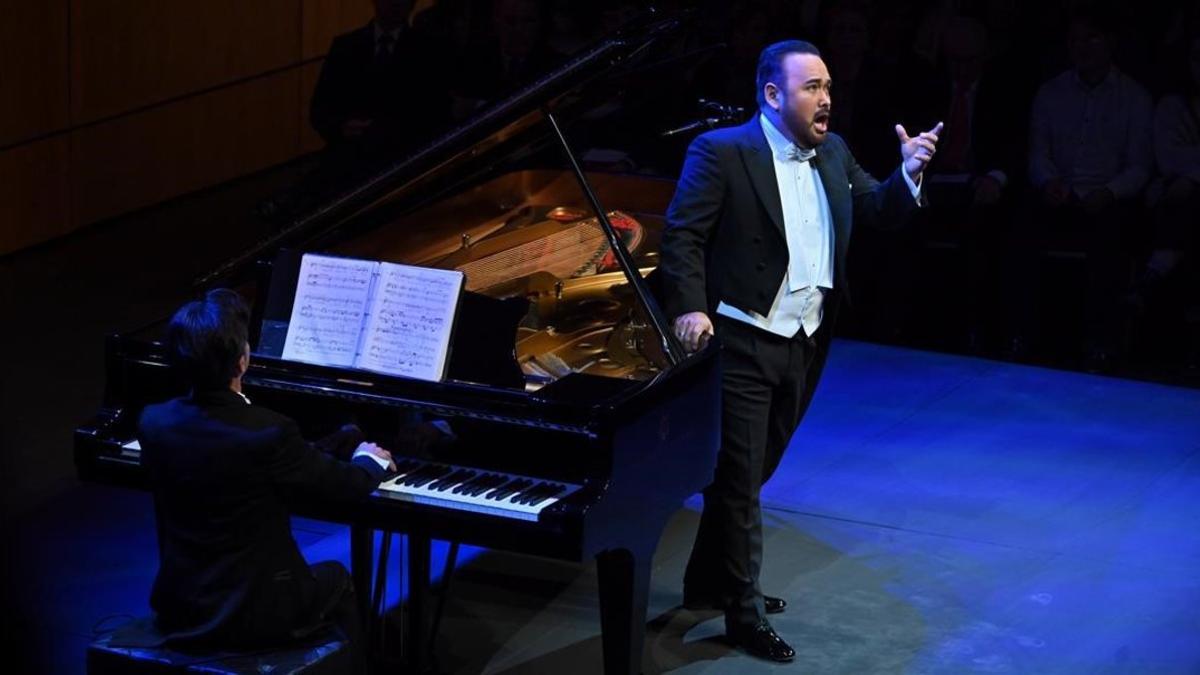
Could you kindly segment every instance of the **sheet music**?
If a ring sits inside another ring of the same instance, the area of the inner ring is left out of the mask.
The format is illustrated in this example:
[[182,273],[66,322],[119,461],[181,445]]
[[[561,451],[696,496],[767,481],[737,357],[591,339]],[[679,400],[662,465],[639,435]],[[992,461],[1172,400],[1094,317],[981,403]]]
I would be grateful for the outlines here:
[[283,359],[337,366],[352,366],[358,350],[360,333],[369,298],[372,282],[378,263],[371,261],[305,254],[302,259],[291,316],[282,355]]
[[382,263],[358,364],[362,368],[398,375],[436,381],[441,379],[444,371],[452,325],[464,277],[461,272]]

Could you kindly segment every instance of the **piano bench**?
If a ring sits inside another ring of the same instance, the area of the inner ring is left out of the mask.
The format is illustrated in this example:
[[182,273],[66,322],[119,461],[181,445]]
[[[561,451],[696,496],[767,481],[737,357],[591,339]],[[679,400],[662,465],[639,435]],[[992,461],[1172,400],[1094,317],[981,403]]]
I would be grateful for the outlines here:
[[87,675],[157,675],[171,673],[203,673],[207,675],[261,675],[265,673],[284,675],[339,675],[354,670],[348,643],[336,631],[331,629],[322,632],[303,642],[275,649],[237,652],[229,651],[182,651],[168,647],[133,647],[112,645],[113,635],[107,635],[91,643],[87,651]]

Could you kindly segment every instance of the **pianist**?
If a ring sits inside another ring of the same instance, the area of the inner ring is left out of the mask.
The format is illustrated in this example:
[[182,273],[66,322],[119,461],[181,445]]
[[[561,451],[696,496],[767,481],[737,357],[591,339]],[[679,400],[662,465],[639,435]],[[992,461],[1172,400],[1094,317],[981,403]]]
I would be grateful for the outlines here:
[[345,632],[360,672],[365,664],[358,616],[349,574],[338,561],[307,565],[292,536],[284,495],[299,494],[325,499],[361,499],[371,492],[393,465],[389,452],[371,443],[359,443],[350,462],[336,460],[302,438],[292,419],[253,404],[242,392],[242,378],[249,364],[248,307],[236,293],[221,288],[183,306],[171,319],[166,332],[166,349],[173,364],[192,385],[190,395],[146,408],[140,419],[138,435],[154,493],[160,561],[150,600],[156,615],[156,626],[168,643],[240,649],[284,644],[332,624]]

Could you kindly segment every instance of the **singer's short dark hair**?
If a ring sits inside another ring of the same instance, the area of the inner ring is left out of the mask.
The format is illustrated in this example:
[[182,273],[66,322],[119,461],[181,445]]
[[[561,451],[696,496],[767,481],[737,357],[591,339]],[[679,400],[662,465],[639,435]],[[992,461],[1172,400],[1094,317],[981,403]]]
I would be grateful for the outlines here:
[[187,303],[176,312],[166,328],[165,341],[168,360],[192,386],[195,391],[221,390],[229,387],[230,382],[238,373],[238,362],[248,343],[250,312],[246,302],[235,292],[228,289],[215,289],[207,293],[203,299]]
[[765,105],[764,88],[768,82],[773,82],[782,88],[783,84],[782,62],[787,55],[794,53],[810,54],[820,57],[820,53],[816,46],[809,42],[801,40],[787,40],[772,44],[763,49],[758,60],[756,82],[757,89],[756,99],[760,108]]

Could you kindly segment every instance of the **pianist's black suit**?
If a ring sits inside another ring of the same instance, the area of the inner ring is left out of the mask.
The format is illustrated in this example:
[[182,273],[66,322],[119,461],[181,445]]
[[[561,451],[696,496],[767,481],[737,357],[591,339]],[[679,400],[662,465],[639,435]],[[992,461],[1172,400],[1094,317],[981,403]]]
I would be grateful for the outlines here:
[[726,605],[727,629],[745,628],[763,617],[764,607],[758,578],[762,555],[762,522],[759,498],[761,485],[770,478],[813,396],[829,350],[838,307],[847,290],[846,263],[852,223],[883,226],[899,224],[918,205],[898,168],[885,182],[878,182],[858,165],[841,136],[830,133],[813,160],[829,203],[834,239],[834,288],[825,297],[823,322],[811,338],[801,331],[792,340],[716,314],[719,302],[766,316],[785,275],[789,258],[780,197],[771,151],[757,115],[744,125],[702,134],[691,145],[668,215],[660,254],[667,314],[672,319],[687,312],[704,311],[714,321],[717,339],[722,343],[722,441],[713,483],[705,491],[705,507],[685,580],[685,596],[700,596]]
[[143,449],[143,461],[153,486],[159,539],[160,566],[150,599],[160,628],[172,639],[235,645],[261,644],[288,640],[329,618],[332,607],[348,594],[343,567],[340,580],[328,578],[329,569],[306,564],[292,536],[284,495],[293,491],[325,499],[356,499],[368,495],[386,472],[367,456],[350,463],[334,459],[303,439],[293,421],[268,409],[250,405],[233,390],[202,393],[147,407],[140,418],[138,437]]

